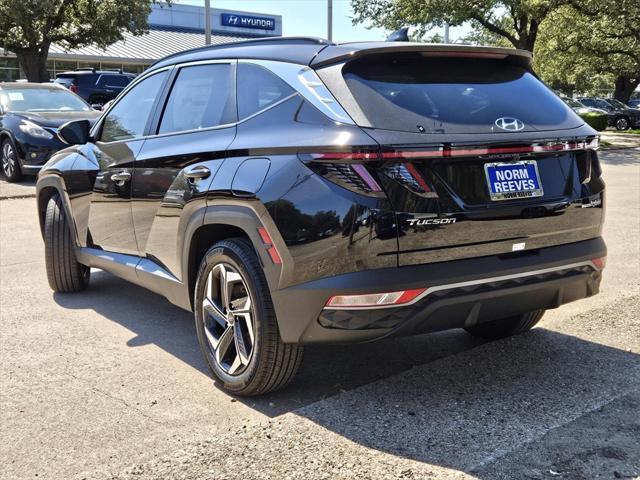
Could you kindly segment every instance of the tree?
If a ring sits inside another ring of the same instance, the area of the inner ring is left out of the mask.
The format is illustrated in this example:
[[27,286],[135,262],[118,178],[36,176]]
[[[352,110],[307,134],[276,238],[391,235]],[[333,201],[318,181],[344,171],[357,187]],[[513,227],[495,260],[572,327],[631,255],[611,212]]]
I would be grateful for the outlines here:
[[134,34],[143,34],[147,28],[147,19],[151,9],[151,4],[156,0],[120,0],[116,1],[98,0],[0,0],[0,46],[16,55],[21,66],[30,82],[45,82],[49,80],[46,62],[50,45],[55,43],[66,49],[82,47],[93,44],[103,48],[123,38],[123,32],[128,31]]
[[433,27],[448,23],[452,26],[457,26],[470,21],[476,30],[484,30],[504,39],[517,48],[533,51],[538,36],[540,25],[551,12],[559,6],[573,0],[478,0],[474,1],[462,0],[351,0],[355,15],[354,23],[370,22],[374,26],[395,30],[403,26],[412,25],[424,32]]
[[600,12],[597,2],[583,1],[575,7],[565,6],[552,13],[541,32],[541,39],[536,50],[536,69],[543,78],[554,87],[563,90],[593,91],[595,93],[605,85],[614,86],[614,97],[626,104],[632,93],[640,83],[640,3],[636,0],[619,0],[614,7]]

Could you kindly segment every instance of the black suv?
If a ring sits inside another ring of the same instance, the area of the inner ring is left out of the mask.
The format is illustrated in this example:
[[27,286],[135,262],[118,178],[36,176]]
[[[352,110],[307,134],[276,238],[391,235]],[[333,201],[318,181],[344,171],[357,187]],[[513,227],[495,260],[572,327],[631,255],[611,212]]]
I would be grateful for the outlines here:
[[60,73],[56,75],[55,83],[61,84],[81,97],[90,104],[94,106],[100,106],[115,98],[136,76],[132,74],[124,73],[120,70],[98,70],[89,68]]
[[592,97],[579,97],[578,100],[584,105],[589,107],[601,109],[607,111],[608,124],[615,127],[618,130],[625,130],[636,127],[640,128],[640,110],[632,108],[615,99],[608,99]]
[[530,53],[513,49],[383,42],[334,44],[319,39],[283,38],[249,41],[188,51],[159,61],[128,87],[90,130],[87,122],[68,123],[58,134],[73,146],[53,157],[38,176],[37,197],[49,282],[56,292],[77,292],[87,287],[91,268],[103,269],[164,296],[173,303],[194,312],[200,346],[211,371],[228,390],[241,395],[260,394],[287,385],[300,364],[303,344],[323,342],[364,342],[387,337],[461,328],[481,337],[496,338],[527,331],[539,321],[545,310],[598,293],[606,252],[602,233],[604,188],[597,152],[597,133],[532,74]]

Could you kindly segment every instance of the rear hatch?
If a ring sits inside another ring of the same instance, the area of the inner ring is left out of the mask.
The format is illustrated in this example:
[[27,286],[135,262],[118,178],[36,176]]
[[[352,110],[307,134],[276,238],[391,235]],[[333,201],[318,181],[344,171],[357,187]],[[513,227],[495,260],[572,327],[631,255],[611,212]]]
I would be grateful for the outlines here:
[[395,52],[391,54],[377,52],[370,55],[360,55],[348,62],[319,69],[318,73],[352,117],[380,146],[378,152],[352,157],[367,159],[361,163],[386,195],[395,211],[400,265],[443,261],[468,257],[525,251],[534,255],[538,248],[589,239],[600,235],[604,186],[600,177],[595,132],[531,72],[522,58],[479,52]]

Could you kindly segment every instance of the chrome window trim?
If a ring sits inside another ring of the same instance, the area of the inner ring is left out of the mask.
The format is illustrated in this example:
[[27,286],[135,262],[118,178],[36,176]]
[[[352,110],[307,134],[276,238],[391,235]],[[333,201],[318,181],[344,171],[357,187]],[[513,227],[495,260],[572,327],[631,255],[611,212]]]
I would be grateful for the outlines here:
[[335,98],[328,88],[313,69],[305,65],[268,60],[238,59],[239,63],[247,63],[261,66],[277,76],[288,84],[304,98],[312,104],[328,117],[337,123],[355,125],[354,121]]
[[425,291],[409,302],[396,305],[371,306],[357,307],[342,306],[334,307],[325,306],[323,310],[373,310],[389,308],[399,308],[412,305],[434,292],[456,288],[461,288],[495,282],[539,275],[574,268],[589,266],[595,270],[599,270],[591,260],[542,269],[501,276],[488,277],[462,282],[448,284],[444,284],[428,287]]
[[285,102],[294,97],[299,95],[297,91],[288,96],[262,109],[255,113],[236,122],[216,126],[197,129],[184,130],[173,132],[168,132],[160,134],[155,134],[144,137],[146,139],[152,139],[171,136],[216,130],[233,127],[243,123],[266,111],[271,109]]
[[235,122],[213,127],[155,134],[110,142],[101,142],[109,145],[135,140],[157,138],[167,136],[209,131],[233,127],[251,119],[264,112],[281,104],[297,95],[301,96],[317,108],[325,115],[337,123],[355,125],[354,121],[341,106],[314,70],[305,65],[278,61],[247,59],[212,59],[186,62],[169,65],[142,74],[129,84],[118,96],[118,100],[111,105],[103,114],[90,131],[92,137],[102,126],[104,119],[129,91],[139,83],[153,75],[168,70],[210,64],[230,64],[237,63],[253,64],[264,68],[285,82],[296,91],[292,94],[250,115]]

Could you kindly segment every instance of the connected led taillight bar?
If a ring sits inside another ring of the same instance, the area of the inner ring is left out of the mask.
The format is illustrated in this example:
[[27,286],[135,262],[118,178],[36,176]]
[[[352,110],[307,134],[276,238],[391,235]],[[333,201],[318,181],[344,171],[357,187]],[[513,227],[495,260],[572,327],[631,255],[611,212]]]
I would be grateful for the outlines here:
[[375,152],[371,151],[365,152],[328,152],[308,154],[312,160],[329,161],[348,161],[353,160],[358,161],[404,159],[433,158],[442,158],[510,154],[538,153],[583,150],[594,150],[599,148],[599,139],[595,137],[591,139],[575,141],[571,140],[524,145],[498,146],[452,146],[444,145],[436,147],[413,150],[402,150]]
[[370,307],[377,308],[388,306],[401,306],[412,302],[427,290],[425,287],[419,289],[415,289],[391,292],[377,293],[357,295],[342,295],[332,296],[327,302],[325,308],[330,309],[358,309]]

